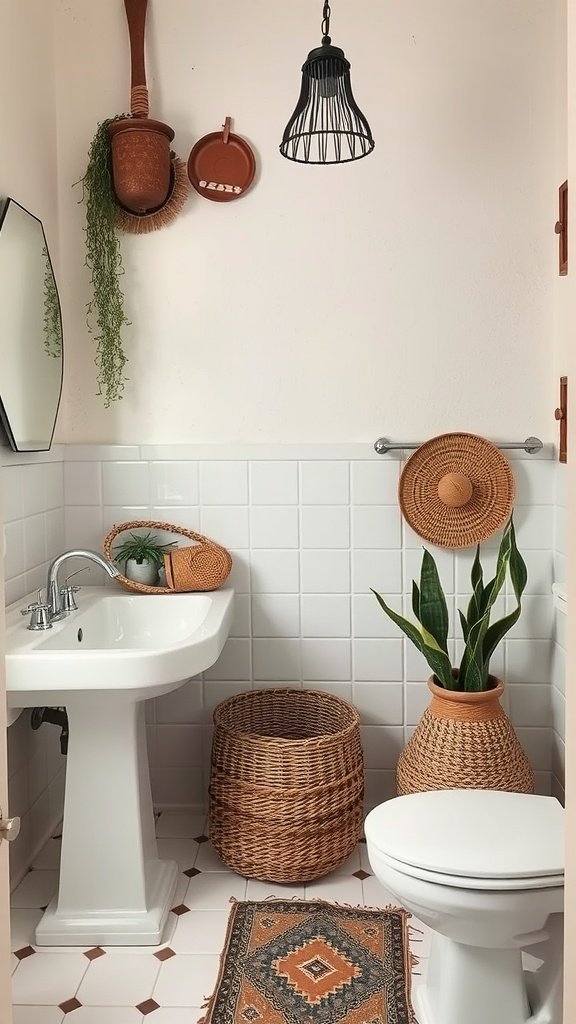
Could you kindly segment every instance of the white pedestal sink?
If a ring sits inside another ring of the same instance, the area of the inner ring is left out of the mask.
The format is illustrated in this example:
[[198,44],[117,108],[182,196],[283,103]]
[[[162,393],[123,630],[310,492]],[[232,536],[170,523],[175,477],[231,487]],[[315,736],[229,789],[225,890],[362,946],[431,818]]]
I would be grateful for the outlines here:
[[144,701],[174,689],[215,662],[228,636],[232,617],[233,590],[228,588],[205,594],[138,595],[96,587],[81,589],[79,609],[44,633],[28,631],[19,611],[24,601],[7,609],[5,645],[8,707],[66,706],[70,727],[59,891],[36,928],[36,943],[42,945],[131,945],[160,943],[177,878],[177,864],[157,858],[144,722]]

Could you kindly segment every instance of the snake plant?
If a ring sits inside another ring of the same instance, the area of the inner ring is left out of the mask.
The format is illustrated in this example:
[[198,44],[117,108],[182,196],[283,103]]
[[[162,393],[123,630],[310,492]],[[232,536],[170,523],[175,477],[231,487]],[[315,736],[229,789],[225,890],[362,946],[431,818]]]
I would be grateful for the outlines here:
[[[502,535],[494,577],[485,586],[478,545],[471,572],[472,593],[466,613],[458,610],[465,646],[459,666],[453,666],[450,660],[447,643],[449,624],[447,604],[434,559],[428,551],[424,550],[419,585],[413,580],[412,597],[412,609],[417,622],[411,622],[388,606],[380,594],[373,592],[385,613],[399,626],[425,657],[439,685],[449,690],[470,691],[484,691],[489,689],[489,662],[498,644],[517,621],[521,613],[521,598],[527,582],[526,566],[517,548],[513,522],[511,517]],[[494,604],[504,584],[508,570],[516,601],[516,608],[501,619],[491,624],[490,619]]]

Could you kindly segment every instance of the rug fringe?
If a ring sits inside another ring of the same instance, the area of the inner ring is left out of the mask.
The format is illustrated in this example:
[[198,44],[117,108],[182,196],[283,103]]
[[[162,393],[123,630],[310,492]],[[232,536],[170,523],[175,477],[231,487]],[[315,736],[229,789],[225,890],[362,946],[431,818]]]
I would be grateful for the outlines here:
[[[344,909],[361,910],[373,913],[380,913],[384,911],[388,911],[401,914],[407,922],[413,915],[404,908],[393,904],[389,904],[384,907],[370,906],[366,906],[363,904],[356,904],[332,901],[319,898],[307,899],[298,896],[284,897],[278,897],[274,893],[260,900],[247,900],[238,902],[249,903],[280,903],[297,902],[305,904],[317,904]],[[231,898],[230,902],[237,902],[234,898]]]
[[[263,898],[263,900],[257,902],[305,902],[305,900],[301,897],[296,895],[292,896],[277,896],[276,894],[272,894],[268,896]],[[250,900],[245,902],[251,902]]]
[[241,902],[234,897],[230,897],[229,903],[232,904],[228,919],[224,944],[219,957],[219,966],[218,973],[214,988],[210,997],[206,997],[201,1008],[207,1012],[198,1020],[197,1024],[209,1024],[215,1002],[221,983],[229,941],[235,920],[237,911]]

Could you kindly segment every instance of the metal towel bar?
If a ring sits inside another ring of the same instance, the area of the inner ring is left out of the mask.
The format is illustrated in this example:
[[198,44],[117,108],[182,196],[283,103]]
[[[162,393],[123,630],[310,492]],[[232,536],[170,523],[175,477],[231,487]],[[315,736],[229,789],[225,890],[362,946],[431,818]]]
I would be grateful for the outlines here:
[[[533,437],[528,437],[524,442],[505,442],[497,444],[497,447],[501,449],[508,449],[523,450],[528,454],[535,454],[541,451],[543,447],[543,443],[539,438]],[[374,445],[375,451],[379,454],[385,454],[392,450],[414,450],[420,447],[420,443],[414,443],[392,442],[382,437],[377,439]]]

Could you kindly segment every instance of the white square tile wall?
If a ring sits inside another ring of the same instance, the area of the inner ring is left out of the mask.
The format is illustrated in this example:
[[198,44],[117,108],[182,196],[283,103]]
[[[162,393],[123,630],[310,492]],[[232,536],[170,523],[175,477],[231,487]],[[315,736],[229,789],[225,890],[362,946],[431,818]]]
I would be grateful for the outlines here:
[[44,587],[49,561],[64,548],[64,470],[62,447],[58,446],[50,452],[23,456],[0,448],[0,463],[2,475],[2,501],[5,544],[4,570],[5,582],[5,604],[11,604],[38,587]]
[[[65,548],[64,500],[65,484],[62,446],[55,446],[51,452],[23,455],[0,449],[0,462],[2,477],[2,516],[6,550],[4,560],[5,604],[21,601],[26,594],[45,585],[49,561]],[[27,871],[32,861],[62,818],[65,768],[65,759],[60,753],[58,728],[46,725],[36,732],[30,729],[30,711],[25,709],[8,731],[9,812],[22,818],[21,830],[17,840],[10,844],[10,870],[12,887],[16,886]],[[78,477],[78,486],[88,493],[88,480],[101,475],[97,464]],[[99,511],[100,490],[92,494]]]
[[[220,700],[251,687],[310,686],[352,699],[361,712],[367,756],[367,804],[393,794],[395,757],[412,731],[428,701],[426,664],[377,606],[371,587],[383,593],[395,609],[409,611],[411,582],[420,565],[422,541],[402,520],[396,500],[401,461],[393,456],[377,457],[368,445],[288,446],[273,459],[270,446],[68,446],[35,465],[9,459],[4,469],[4,512],[7,539],[6,600],[16,600],[44,577],[48,558],[77,543],[101,548],[103,535],[117,522],[142,518],[161,519],[202,531],[230,548],[235,563],[230,581],[236,591],[236,610],[230,638],[218,663],[178,691],[148,705],[147,720],[154,798],[159,806],[185,807],[205,804],[213,709]],[[521,549],[529,568],[525,615],[492,664],[509,682],[509,708],[537,769],[539,788],[563,792],[564,651],[561,614],[552,613],[551,583],[563,579],[565,503],[561,470],[551,459],[513,459],[520,501],[515,513]],[[470,551],[455,553],[435,549],[435,554],[452,610],[469,591]],[[494,568],[497,537],[483,549],[487,574]],[[11,785],[29,793],[30,781],[20,776]]]
[[[213,709],[220,699],[251,687],[310,686],[342,694],[360,707],[369,753],[367,772],[368,802],[393,791],[393,762],[427,703],[427,665],[378,607],[370,587],[384,593],[394,608],[409,612],[411,579],[419,571],[422,541],[403,521],[396,502],[401,462],[396,456],[376,457],[369,445],[325,446],[290,446],[274,460],[268,445],[244,447],[160,446],[118,450],[69,446],[66,455],[66,488],[74,502],[66,517],[75,544],[83,533],[78,494],[96,496],[101,487],[102,505],[95,502],[84,526],[90,541],[101,519],[103,532],[122,518],[157,517],[203,531],[231,549],[235,562],[231,583],[236,591],[236,614],[230,638],[219,661],[190,685],[159,701],[147,711],[155,801],[175,805],[205,801]],[[553,537],[563,517],[554,495],[555,465],[551,459],[514,459],[519,498],[516,517],[521,548],[530,569],[524,618],[492,663],[511,685],[509,705],[539,772],[539,784],[546,789],[552,759],[552,726],[562,721],[561,700],[550,697],[553,650],[558,674],[561,648],[555,643],[551,591],[553,569],[561,554],[561,545],[554,550]],[[452,609],[467,600],[472,553],[433,550]],[[495,567],[497,537],[483,550],[487,574]],[[198,748],[186,754],[186,742]]]

